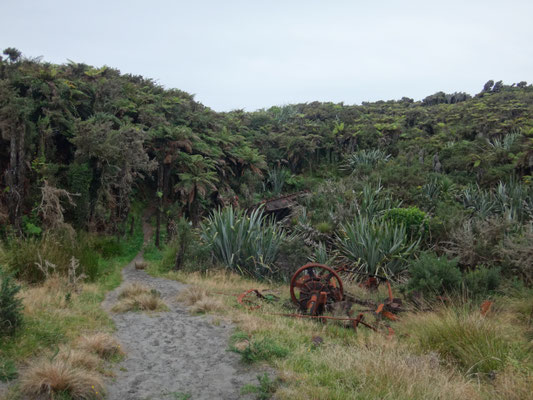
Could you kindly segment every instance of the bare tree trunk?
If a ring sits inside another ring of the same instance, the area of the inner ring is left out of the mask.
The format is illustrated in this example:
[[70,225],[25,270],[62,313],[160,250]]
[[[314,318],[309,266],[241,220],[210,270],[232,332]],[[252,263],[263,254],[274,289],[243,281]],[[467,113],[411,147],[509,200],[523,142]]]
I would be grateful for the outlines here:
[[156,216],[156,232],[155,243],[156,247],[160,248],[160,233],[161,217],[163,202],[163,192],[162,194],[163,186],[163,168],[161,164],[158,169],[158,183],[157,188],[158,204]]
[[131,221],[130,226],[129,235],[132,236],[134,232],[135,223],[135,219],[134,215],[131,215]]
[[24,179],[25,175],[24,154],[24,132],[19,132],[17,128],[12,128],[10,139],[10,162],[8,172],[6,175],[6,180],[9,187],[9,193],[8,197],[9,207],[9,215],[10,221],[17,231],[21,232],[21,211],[24,195]]

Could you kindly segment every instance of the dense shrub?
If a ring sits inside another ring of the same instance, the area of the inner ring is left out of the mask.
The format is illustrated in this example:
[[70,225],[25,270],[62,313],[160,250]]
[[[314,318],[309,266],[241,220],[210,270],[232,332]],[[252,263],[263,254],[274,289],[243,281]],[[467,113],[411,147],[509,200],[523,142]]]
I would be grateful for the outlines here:
[[501,277],[499,268],[487,268],[482,266],[469,271],[464,274],[464,285],[467,294],[471,296],[483,296],[497,289],[500,283]]
[[8,274],[0,268],[0,336],[12,334],[22,324],[22,308],[23,308],[21,299],[17,298],[17,295],[20,290],[20,286],[18,286]]
[[437,257],[434,253],[423,252],[417,260],[413,261],[409,266],[410,278],[408,282],[408,290],[411,292],[416,292],[430,296],[447,293],[454,292],[460,288],[462,279],[461,272],[457,266],[457,260],[449,260],[445,257]]
[[97,236],[92,238],[90,244],[91,248],[98,252],[103,258],[110,258],[122,254],[124,250],[122,243],[118,241],[115,237],[109,236]]
[[421,211],[418,207],[414,206],[407,208],[395,208],[388,210],[385,214],[385,219],[391,221],[395,224],[400,225],[404,225],[409,233],[413,236],[420,235],[427,231],[429,225],[427,220],[427,216],[425,212]]
[[519,225],[513,224],[508,220],[502,217],[493,217],[485,220],[475,220],[469,219],[465,221],[451,232],[450,239],[446,244],[446,250],[450,255],[459,259],[460,265],[473,268],[479,265],[496,266],[500,264],[504,258],[502,252],[502,246],[511,233],[512,229],[520,229]]
[[509,267],[509,271],[521,277],[529,285],[533,284],[533,231],[526,231],[526,232],[513,235],[506,238],[505,239],[502,247],[500,248],[505,262],[505,265]]

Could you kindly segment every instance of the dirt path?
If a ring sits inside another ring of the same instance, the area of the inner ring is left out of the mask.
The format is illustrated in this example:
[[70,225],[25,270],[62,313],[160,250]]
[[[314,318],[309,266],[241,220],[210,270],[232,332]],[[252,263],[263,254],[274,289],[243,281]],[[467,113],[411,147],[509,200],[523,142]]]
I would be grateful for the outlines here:
[[[116,325],[117,330],[115,336],[121,342],[127,356],[115,369],[116,377],[108,383],[108,400],[165,399],[232,399],[249,398],[240,395],[240,389],[247,383],[257,383],[258,371],[247,368],[240,363],[238,355],[227,351],[228,347],[228,339],[233,327],[223,323],[215,325],[210,317],[190,315],[186,307],[176,301],[176,296],[186,285],[170,280],[151,277],[145,271],[135,269],[135,262],[144,260],[140,252],[132,262],[123,269],[123,281],[120,287],[109,293],[102,305],[108,312],[117,301],[118,295],[124,286],[136,281],[160,291],[162,298],[169,307],[169,311],[149,314],[140,312],[129,312],[121,314],[110,313]],[[145,223],[145,240],[151,237],[151,227]]]

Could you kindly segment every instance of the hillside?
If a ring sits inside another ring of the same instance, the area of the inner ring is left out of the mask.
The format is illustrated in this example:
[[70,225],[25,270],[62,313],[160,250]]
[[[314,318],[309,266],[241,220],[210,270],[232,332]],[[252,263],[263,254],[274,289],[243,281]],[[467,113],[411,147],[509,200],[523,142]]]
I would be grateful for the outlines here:
[[[275,383],[264,377],[261,384],[281,398],[382,398],[429,399],[478,398],[523,399],[531,395],[533,362],[531,358],[533,258],[533,85],[490,81],[476,94],[438,92],[418,101],[407,98],[354,105],[315,102],[281,106],[250,112],[239,110],[220,114],[195,101],[193,96],[177,89],[165,89],[148,78],[120,73],[117,69],[74,63],[57,65],[25,57],[17,50],[9,47],[0,62],[0,254],[1,289],[0,380],[15,380],[19,368],[23,376],[32,354],[50,357],[56,346],[73,345],[86,330],[112,331],[112,320],[99,306],[107,292],[119,286],[121,268],[142,249],[149,274],[186,283],[205,295],[190,302],[196,312],[220,315],[238,325],[232,350],[283,372]],[[356,279],[343,275],[348,291],[367,296],[357,284],[369,275],[385,276],[406,305],[406,316],[391,324],[398,335],[393,339],[329,325],[245,311],[232,296],[246,288],[267,287],[284,301],[263,305],[269,313],[287,314],[282,302],[289,303],[287,284],[294,272],[310,260],[355,271]],[[302,191],[283,214],[266,218],[261,201]],[[143,245],[141,229],[143,215],[154,228],[154,239]],[[479,312],[480,304],[489,298],[497,309],[485,318]],[[310,346],[309,339],[316,334],[326,339],[324,346]],[[435,368],[436,386],[432,389],[427,368]],[[16,382],[11,399],[23,393]],[[389,379],[396,384],[378,386]],[[417,379],[409,383],[410,370]]]

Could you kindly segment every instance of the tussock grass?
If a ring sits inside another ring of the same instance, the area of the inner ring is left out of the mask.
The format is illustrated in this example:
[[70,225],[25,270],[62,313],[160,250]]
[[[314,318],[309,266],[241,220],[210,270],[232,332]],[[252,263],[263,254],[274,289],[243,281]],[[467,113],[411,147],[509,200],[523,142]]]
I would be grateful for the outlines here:
[[511,324],[505,314],[483,317],[478,309],[470,310],[463,308],[445,308],[436,312],[411,314],[402,323],[402,328],[410,337],[415,346],[424,351],[435,351],[444,359],[454,364],[466,374],[473,374],[480,373],[485,374],[504,369],[510,364],[527,362],[528,349],[526,343],[520,336],[520,329]]
[[124,354],[120,347],[120,343],[112,336],[106,333],[99,332],[94,334],[81,336],[77,341],[77,347],[87,352],[96,354],[102,358],[108,360],[115,356],[120,356]]
[[177,295],[177,300],[189,306],[190,306],[190,313],[201,313],[218,312],[224,309],[224,302],[219,298],[210,296],[206,290],[195,286],[184,289]]
[[101,364],[101,359],[96,355],[92,353],[85,350],[67,348],[63,348],[57,355],[56,358],[61,361],[68,363],[74,367],[81,368],[91,371],[96,371]]
[[112,309],[112,311],[120,313],[131,311],[166,311],[168,308],[164,302],[155,294],[140,294],[134,297],[125,298],[115,305]]
[[123,289],[119,296],[120,301],[112,308],[112,311],[117,312],[140,311],[162,311],[169,310],[165,303],[161,300],[159,292],[155,291],[144,285],[137,283],[133,283]]
[[103,398],[104,386],[102,380],[99,375],[95,373],[82,368],[76,367],[67,361],[42,359],[36,362],[25,371],[21,377],[20,384],[23,393],[34,398],[43,395],[47,395],[53,398],[54,394],[64,393],[68,394],[71,398],[77,400],[96,399]]
[[119,299],[122,298],[134,297],[141,294],[150,293],[150,288],[147,286],[140,283],[135,282],[135,283],[130,284],[123,289],[119,295]]
[[222,310],[224,307],[223,302],[215,298],[210,297],[206,297],[196,302],[189,310],[193,313],[203,313],[216,312]]
[[207,297],[207,292],[206,290],[196,286],[192,286],[184,289],[176,296],[177,300],[189,306],[193,305]]

